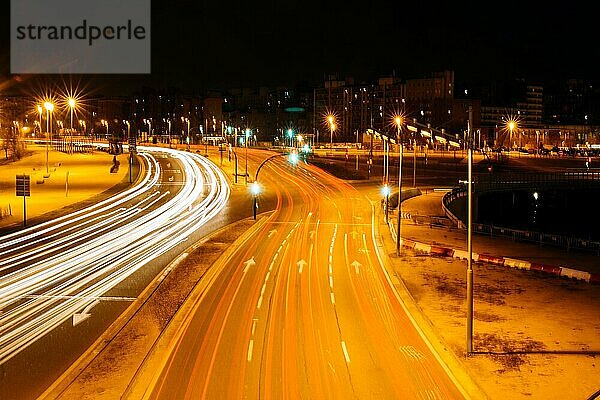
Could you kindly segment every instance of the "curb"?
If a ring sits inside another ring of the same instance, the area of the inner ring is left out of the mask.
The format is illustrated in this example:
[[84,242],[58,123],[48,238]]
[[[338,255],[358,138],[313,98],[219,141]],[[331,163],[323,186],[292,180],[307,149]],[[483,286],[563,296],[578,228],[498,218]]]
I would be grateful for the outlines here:
[[[558,266],[534,263],[524,260],[520,260],[502,256],[497,256],[486,254],[473,253],[472,258],[474,262],[484,263],[524,270],[535,271],[560,277],[570,278],[576,280],[584,281],[588,283],[596,284],[600,284],[600,274],[596,274],[570,268]],[[468,259],[468,253],[463,250],[439,246],[436,246],[407,239],[401,238],[401,243],[402,247],[412,249],[419,252],[435,256],[440,256],[466,260]],[[393,223],[388,223],[392,238],[396,241],[396,229]]]

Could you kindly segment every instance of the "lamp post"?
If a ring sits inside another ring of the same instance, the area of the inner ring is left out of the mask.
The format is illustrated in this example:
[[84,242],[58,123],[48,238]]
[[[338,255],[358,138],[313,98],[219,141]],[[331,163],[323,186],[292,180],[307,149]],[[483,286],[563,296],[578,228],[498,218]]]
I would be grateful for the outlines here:
[[143,119],[143,123],[148,125],[149,127],[148,137],[150,137],[152,134],[152,123],[151,118],[149,119]]
[[251,131],[247,128],[245,131],[244,143],[245,145],[245,182],[247,185],[248,179],[248,139],[251,133]]
[[251,192],[253,196],[253,216],[254,220],[256,220],[257,208],[258,207],[257,202],[257,196],[259,195],[260,191],[260,187],[257,181],[256,181],[252,183],[251,188]]
[[76,106],[76,100],[73,98],[68,98],[68,105],[70,109],[70,128],[72,131],[73,127],[73,115],[74,109]]
[[336,128],[335,119],[334,115],[330,114],[327,117],[327,121],[329,125],[330,129],[330,147],[332,150],[333,146],[333,133]]
[[517,123],[513,120],[509,120],[507,123],[507,127],[508,127],[510,133],[509,142],[509,152],[511,148],[512,150],[513,145],[512,144],[513,132],[516,127]]
[[472,106],[469,106],[469,122],[467,139],[468,153],[468,183],[467,188],[468,192],[467,205],[467,251],[468,255],[467,278],[467,349],[467,353],[470,355],[473,351],[473,345],[472,341],[473,337],[473,319],[474,315],[473,302],[473,282],[472,249],[472,166]]
[[389,212],[388,214],[389,206],[389,197],[391,189],[390,188],[388,184],[387,183],[383,185],[382,191],[385,198],[385,219],[386,225],[388,222],[388,218]]
[[[46,109],[47,131],[48,132],[50,141],[52,140],[52,134],[51,129],[52,127],[50,121],[50,116],[54,109],[54,105],[52,102],[46,101],[44,104],[44,108]],[[49,172],[49,155],[48,157],[49,152],[49,148],[48,137],[46,140],[46,169],[47,175]]]
[[163,121],[167,123],[168,127],[168,136],[169,148],[173,148],[171,146],[171,120],[169,119],[163,119]]
[[43,109],[41,105],[37,105],[37,110],[39,114],[39,121],[40,137],[42,133],[42,117]]
[[72,153],[73,149],[72,148],[72,144],[73,124],[73,113],[76,106],[76,101],[74,98],[70,97],[67,99],[67,103],[70,110],[70,121],[69,142],[69,153],[73,154]]
[[402,133],[401,129],[403,118],[399,116],[397,116],[393,119],[397,126],[397,135],[399,146],[399,150],[398,185],[399,189],[398,200],[397,230],[396,247],[396,253],[398,257],[401,252],[401,215],[402,193],[402,166],[403,152]]
[[190,149],[190,136],[189,138],[190,130],[190,122],[189,118],[185,117],[181,117],[182,122],[188,123],[187,124],[187,135],[186,142],[187,146],[186,147],[189,152]]

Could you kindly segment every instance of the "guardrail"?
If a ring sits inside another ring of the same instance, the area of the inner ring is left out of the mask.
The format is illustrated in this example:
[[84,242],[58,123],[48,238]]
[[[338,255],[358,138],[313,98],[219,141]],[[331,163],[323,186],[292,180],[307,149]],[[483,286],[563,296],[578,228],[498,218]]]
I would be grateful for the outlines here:
[[[541,246],[546,245],[557,247],[566,248],[568,251],[572,249],[593,252],[600,256],[600,242],[578,238],[574,238],[561,235],[515,229],[490,225],[474,223],[472,226],[473,232],[491,236],[506,237],[516,241],[525,241],[537,243]],[[442,207],[447,217],[455,223],[458,228],[465,229],[464,223],[449,210],[449,204],[459,198],[467,196],[467,189],[463,187],[461,188],[455,188],[444,195],[442,202]]]
[[600,242],[554,234],[508,228],[490,225],[473,223],[472,228],[474,232],[485,235],[510,238],[516,241],[525,241],[537,243],[541,246],[547,245],[557,247],[565,248],[569,250],[573,249],[578,250],[593,252],[600,255]]

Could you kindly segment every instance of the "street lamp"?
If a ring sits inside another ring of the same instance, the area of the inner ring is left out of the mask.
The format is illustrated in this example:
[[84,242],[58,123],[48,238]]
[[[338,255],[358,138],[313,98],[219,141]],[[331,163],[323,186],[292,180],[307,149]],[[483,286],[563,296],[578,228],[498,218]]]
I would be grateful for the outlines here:
[[67,104],[70,110],[70,129],[69,136],[70,140],[69,147],[69,152],[72,153],[72,147],[73,117],[73,113],[76,106],[76,101],[74,98],[70,97],[67,100]]
[[190,122],[189,118],[183,117],[181,117],[182,122],[186,122],[187,124],[187,140],[186,138],[187,146],[187,150],[191,149],[190,148],[190,136],[189,138],[190,130]]
[[152,123],[151,118],[149,119],[143,119],[143,123],[148,125],[149,127],[148,137],[152,135]]
[[327,117],[327,121],[329,125],[330,129],[330,136],[331,144],[331,148],[333,148],[333,133],[335,130],[336,129],[335,118],[333,114],[329,114]]
[[76,101],[75,99],[70,97],[67,101],[70,109],[70,128],[72,131],[73,127],[73,113],[74,109],[76,106]]
[[250,129],[247,128],[245,131],[245,137],[244,141],[245,147],[245,181],[247,184],[248,178],[248,138],[250,137],[251,133]]
[[163,121],[167,123],[168,127],[168,134],[169,148],[171,148],[171,120],[169,119],[163,119]]
[[43,109],[41,105],[37,105],[37,110],[39,114],[39,123],[40,135],[41,137],[42,129],[42,117]]
[[251,186],[250,190],[253,196],[253,217],[255,221],[256,217],[258,205],[257,202],[257,198],[260,193],[260,186],[257,181],[254,181]]
[[401,129],[403,121],[403,118],[400,116],[395,116],[394,121],[397,126],[397,137],[399,145],[399,152],[398,183],[399,188],[398,201],[397,229],[396,248],[396,252],[399,257],[401,250],[400,242],[401,234],[401,212],[402,190],[402,168],[403,152],[402,133]]
[[513,131],[517,128],[517,124],[516,121],[511,119],[512,120],[507,121],[507,128],[509,129],[510,135],[509,144],[511,150],[513,146],[512,141],[513,135]]
[[[51,142],[52,140],[52,133],[51,129],[52,127],[50,121],[50,116],[54,109],[54,105],[52,102],[46,101],[44,104],[44,108],[46,109],[47,129],[47,133],[49,133],[49,138]],[[48,155],[49,151],[49,147],[48,138],[46,138],[46,171],[48,175],[49,171],[49,165],[48,167],[49,161],[49,157]]]
[[382,192],[383,196],[384,194],[385,200],[385,219],[386,223],[388,223],[388,219],[389,201],[389,197],[391,190],[388,184],[387,183],[383,185]]
[[287,135],[289,139],[290,145],[291,148],[293,145],[293,138],[294,132],[291,128],[287,130]]

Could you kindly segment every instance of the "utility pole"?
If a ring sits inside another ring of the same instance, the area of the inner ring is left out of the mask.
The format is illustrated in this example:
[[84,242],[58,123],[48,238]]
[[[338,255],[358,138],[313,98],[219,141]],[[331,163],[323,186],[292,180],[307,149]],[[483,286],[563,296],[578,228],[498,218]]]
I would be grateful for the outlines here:
[[473,278],[472,255],[472,182],[472,124],[473,120],[472,111],[472,106],[469,106],[468,112],[469,116],[467,140],[468,158],[468,180],[467,219],[467,249],[468,255],[467,278],[467,301],[468,305],[467,316],[467,354],[470,355],[473,351],[473,319],[474,315],[473,304]]

